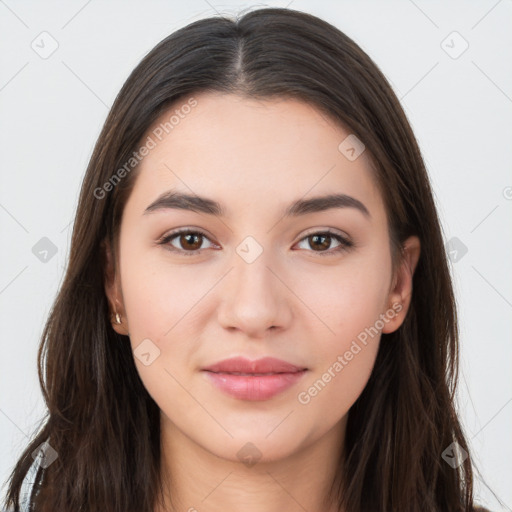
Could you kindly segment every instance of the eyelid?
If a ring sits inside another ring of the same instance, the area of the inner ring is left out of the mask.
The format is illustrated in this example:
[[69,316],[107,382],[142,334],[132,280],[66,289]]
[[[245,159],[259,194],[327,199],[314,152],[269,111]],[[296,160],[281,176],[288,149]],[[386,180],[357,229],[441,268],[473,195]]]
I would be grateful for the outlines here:
[[[332,228],[312,228],[304,233],[301,237],[294,245],[303,241],[310,236],[317,234],[324,234],[336,239],[341,244],[337,248],[324,251],[306,251],[318,254],[319,256],[328,255],[335,255],[355,247],[355,244],[349,235]],[[156,241],[157,245],[168,245],[170,241],[179,235],[185,233],[199,234],[210,241],[214,245],[209,234],[201,228],[190,226],[177,229],[165,234]],[[177,248],[171,246],[170,251],[180,254],[192,255],[201,253],[207,249],[202,249],[187,251]]]
[[326,234],[337,235],[346,240],[349,241],[351,240],[350,236],[346,233],[340,230],[333,228],[311,228],[305,232],[299,240],[300,242],[306,237],[310,236],[314,234],[321,234],[319,233]]
[[333,228],[317,229],[319,228],[311,228],[299,239],[297,243],[300,243],[304,240],[313,235],[327,235],[337,240],[340,245],[333,249],[329,249],[325,251],[314,251],[312,250],[306,251],[317,255],[321,257],[337,256],[348,251],[356,247],[356,244],[348,234],[339,231]]
[[[171,240],[180,235],[189,233],[194,234],[198,234],[209,240],[214,246],[215,244],[211,240],[212,237],[205,231],[203,229],[190,226],[189,227],[179,228],[175,230],[169,232],[160,237],[156,242],[157,245],[169,245]],[[193,251],[187,251],[177,248],[173,247],[167,250],[182,254],[198,254],[204,251],[206,249],[201,249]]]

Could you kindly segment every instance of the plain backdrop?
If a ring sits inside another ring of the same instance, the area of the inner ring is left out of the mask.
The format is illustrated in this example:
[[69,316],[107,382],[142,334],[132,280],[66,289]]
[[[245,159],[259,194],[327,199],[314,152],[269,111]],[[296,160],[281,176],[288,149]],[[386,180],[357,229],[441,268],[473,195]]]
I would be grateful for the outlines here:
[[[216,4],[213,0],[167,1],[0,1],[0,136],[1,154],[0,222],[2,237],[0,272],[1,355],[0,360],[0,481],[2,485],[45,411],[37,376],[36,358],[41,332],[61,280],[69,248],[72,221],[85,168],[109,108],[129,73],[155,44],[175,30],[195,20],[217,14],[235,14],[248,6],[285,6],[314,14],[342,29],[371,56],[389,80],[400,99],[419,142],[431,178],[452,267],[459,309],[461,338],[461,370],[458,399],[459,412],[483,479],[503,502],[503,507],[477,476],[476,498],[493,511],[512,510],[512,271],[512,0],[451,2],[418,0],[384,1],[278,1],[267,4],[229,2]],[[57,250],[46,262],[37,257],[37,245],[46,236]]]

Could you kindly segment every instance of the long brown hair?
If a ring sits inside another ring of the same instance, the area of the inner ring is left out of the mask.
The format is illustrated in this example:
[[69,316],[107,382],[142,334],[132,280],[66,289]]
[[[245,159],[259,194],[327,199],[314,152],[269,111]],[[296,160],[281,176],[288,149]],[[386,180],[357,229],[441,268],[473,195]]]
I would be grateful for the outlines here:
[[[362,141],[372,158],[374,174],[386,205],[395,269],[404,239],[417,234],[421,243],[421,254],[413,279],[413,297],[405,321],[397,331],[383,335],[370,381],[349,412],[345,445],[346,459],[339,464],[340,483],[332,484],[332,498],[349,512],[468,512],[473,510],[473,479],[470,452],[454,406],[458,361],[458,332],[456,307],[442,233],[426,169],[416,140],[405,115],[389,83],[370,57],[349,37],[330,24],[310,14],[282,8],[262,8],[232,19],[220,16],[199,20],[171,34],[147,54],[128,78],[114,102],[92,154],[82,186],[73,229],[70,254],[65,276],[42,334],[38,355],[38,376],[49,414],[11,473],[6,505],[18,508],[21,485],[33,460],[32,453],[46,440],[59,456],[50,466],[39,468],[31,501],[35,511],[152,512],[161,493],[160,466],[160,410],[139,379],[128,337],[117,334],[111,327],[109,306],[104,289],[104,241],[116,249],[122,212],[137,175],[138,165],[125,169],[152,124],[172,105],[189,100],[195,93],[210,91],[234,93],[250,98],[295,98],[306,102],[346,127]],[[441,455],[453,442],[469,455],[453,468]]]

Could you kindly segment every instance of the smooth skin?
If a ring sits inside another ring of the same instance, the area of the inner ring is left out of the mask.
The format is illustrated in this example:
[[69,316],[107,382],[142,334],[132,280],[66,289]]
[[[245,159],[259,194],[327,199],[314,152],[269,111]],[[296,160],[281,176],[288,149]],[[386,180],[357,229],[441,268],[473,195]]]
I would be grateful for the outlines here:
[[[111,306],[122,316],[121,324],[112,323],[117,333],[129,336],[134,351],[146,339],[161,352],[148,366],[135,356],[136,366],[145,387],[161,409],[162,457],[165,478],[177,506],[165,510],[238,512],[335,511],[324,500],[342,451],[348,412],[368,382],[377,354],[381,334],[373,336],[331,380],[305,404],[298,400],[350,347],[359,334],[371,326],[396,303],[402,310],[386,322],[380,332],[393,332],[403,323],[411,298],[412,278],[421,250],[417,236],[405,242],[405,258],[396,276],[392,275],[387,218],[382,196],[376,188],[366,150],[352,162],[337,147],[351,133],[307,104],[294,99],[255,101],[237,95],[208,92],[194,96],[198,103],[141,161],[139,174],[122,216],[116,273],[110,255],[105,287]],[[229,397],[210,384],[200,368],[237,355],[255,359],[269,355],[309,369],[299,384],[266,401],[248,401]],[[286,219],[281,213],[292,201],[340,192],[360,200],[372,215],[368,218],[354,207],[336,208]],[[181,209],[163,209],[143,213],[159,195],[170,189],[219,201],[226,213],[223,217]],[[249,264],[236,250],[250,235],[263,252]],[[329,229],[355,243],[339,252],[340,242],[332,236],[315,241],[313,235]],[[180,227],[206,236],[177,236],[162,246],[156,242]],[[244,446],[256,464],[244,464],[237,454]],[[147,134],[170,116],[166,112]]]

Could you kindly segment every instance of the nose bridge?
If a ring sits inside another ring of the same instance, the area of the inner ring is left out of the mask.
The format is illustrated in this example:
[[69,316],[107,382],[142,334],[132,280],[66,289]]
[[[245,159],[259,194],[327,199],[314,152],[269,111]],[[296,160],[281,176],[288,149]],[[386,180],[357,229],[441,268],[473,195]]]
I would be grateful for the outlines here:
[[237,249],[233,261],[234,268],[232,277],[235,281],[235,289],[237,294],[251,294],[255,295],[262,294],[274,296],[274,292],[271,289],[275,283],[272,282],[275,278],[270,270],[272,267],[272,257],[271,250],[262,249],[259,254],[255,254],[256,248],[249,243],[242,243]]
[[234,267],[227,277],[226,287],[222,290],[221,304],[219,311],[219,320],[224,327],[235,327],[248,333],[264,332],[267,328],[281,326],[285,320],[282,316],[284,309],[286,288],[275,275],[275,261],[272,250],[266,248],[253,237],[246,237],[235,249],[231,266]]

